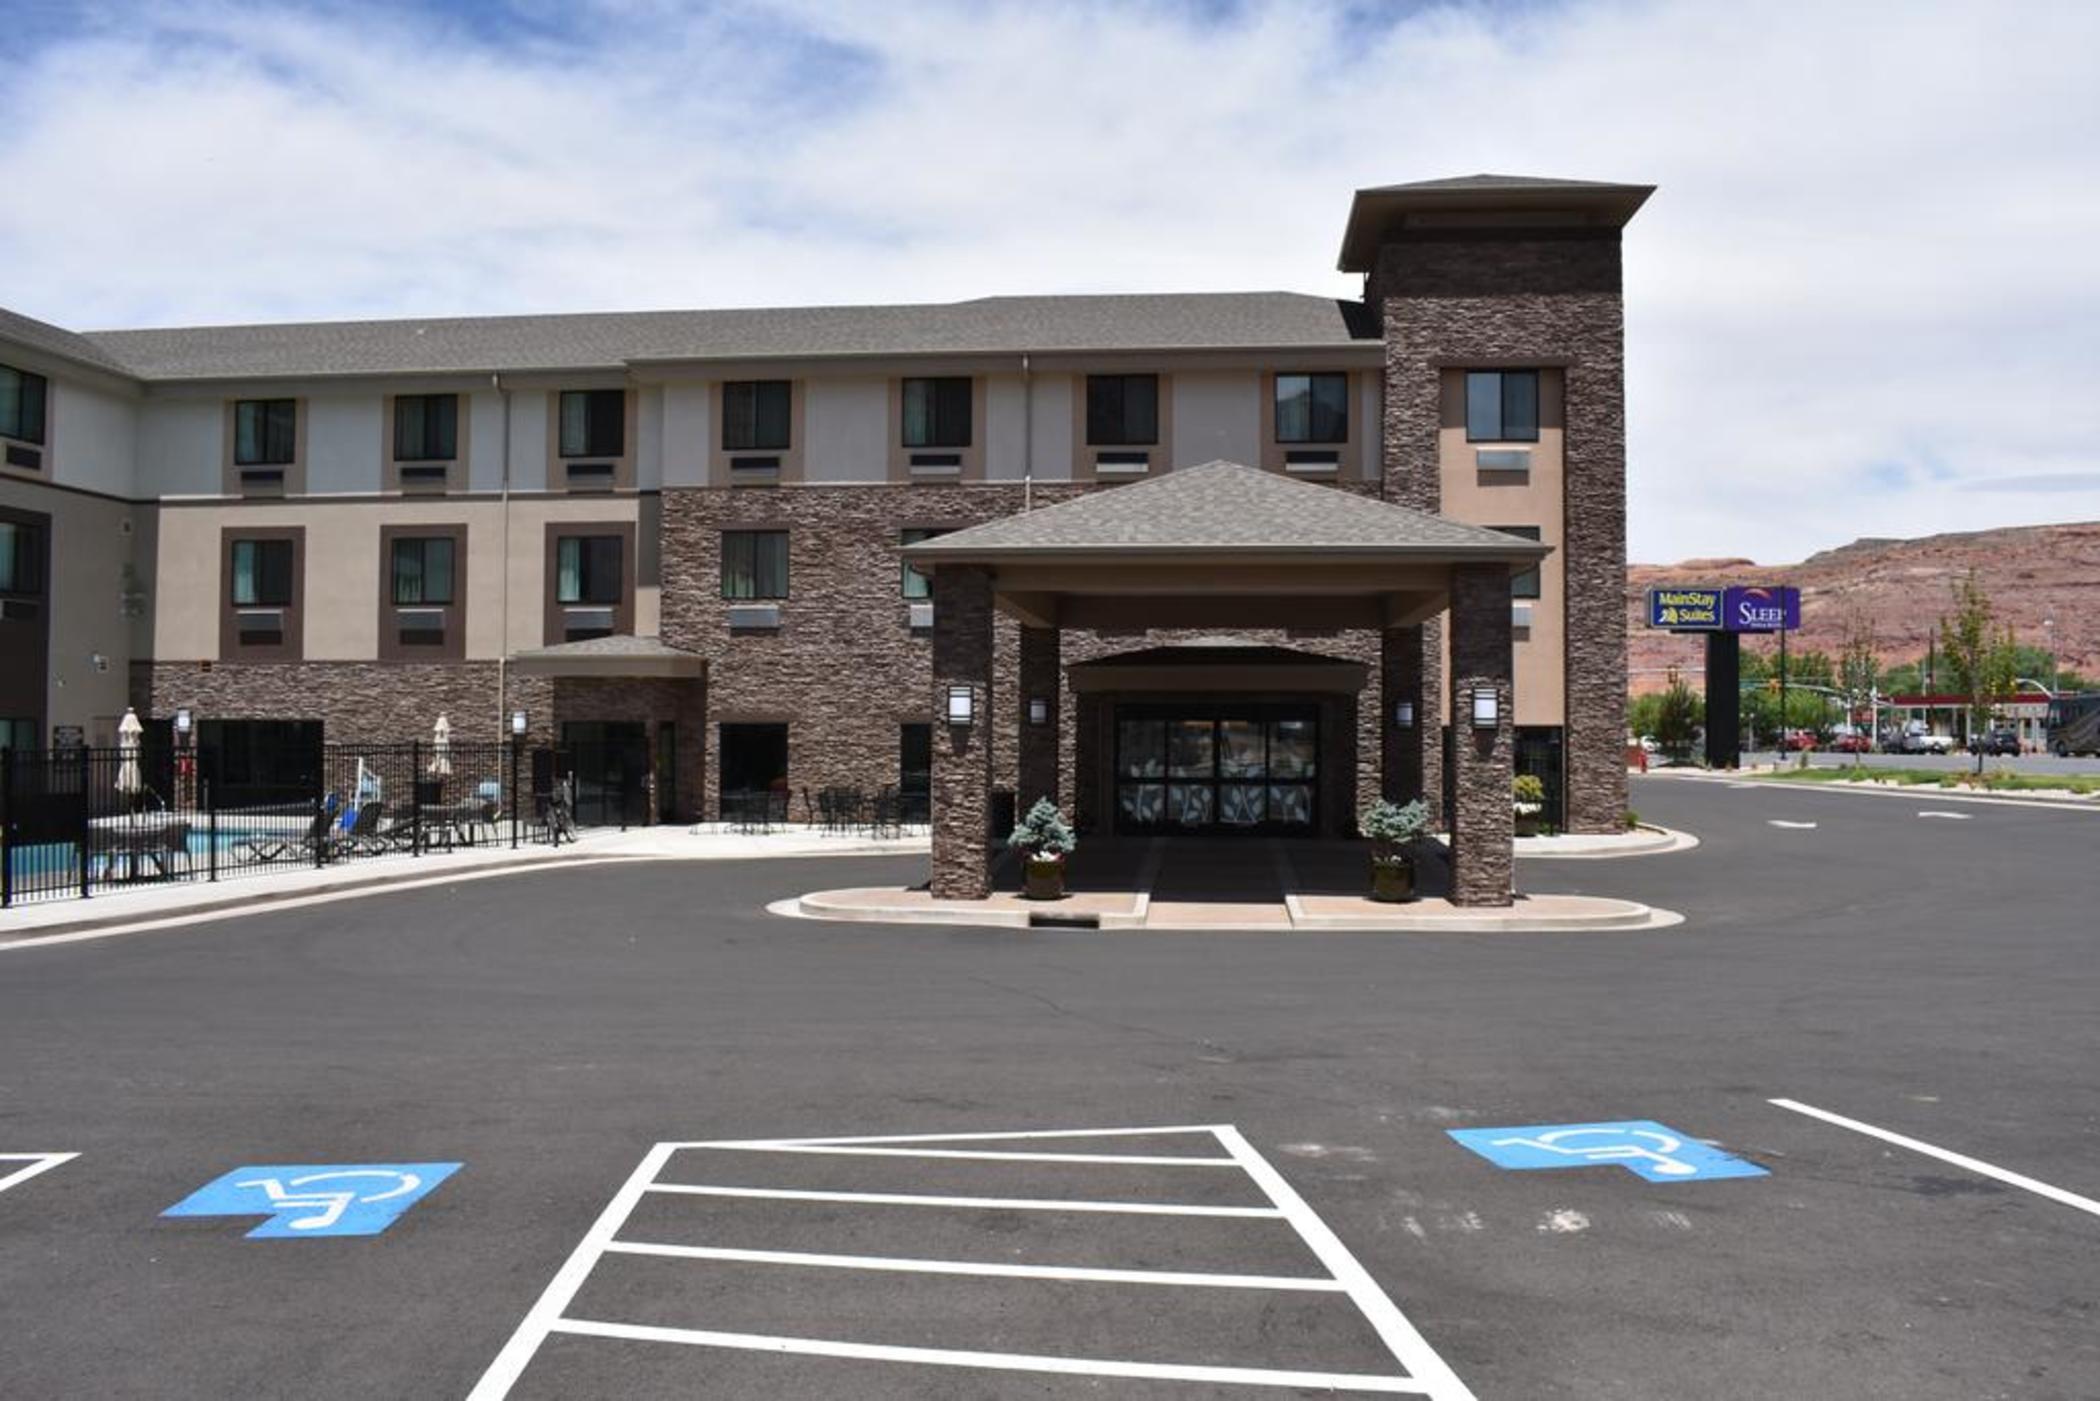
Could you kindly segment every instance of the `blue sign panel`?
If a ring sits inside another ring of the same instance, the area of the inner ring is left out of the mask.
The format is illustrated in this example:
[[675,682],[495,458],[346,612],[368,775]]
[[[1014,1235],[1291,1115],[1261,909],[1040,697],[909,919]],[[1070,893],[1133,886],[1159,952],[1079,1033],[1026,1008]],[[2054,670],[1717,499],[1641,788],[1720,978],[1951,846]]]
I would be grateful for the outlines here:
[[1698,587],[1656,587],[1648,590],[1648,626],[1680,630],[1718,631],[1723,629],[1725,589]]
[[263,1165],[238,1168],[209,1183],[163,1213],[164,1217],[265,1215],[270,1218],[246,1234],[249,1239],[377,1235],[462,1165],[455,1163],[335,1165]]
[[1791,587],[1732,586],[1725,591],[1724,616],[1727,630],[1738,632],[1798,631],[1801,619],[1799,590]]
[[1453,1130],[1446,1131],[1463,1146],[1506,1170],[1534,1170],[1572,1168],[1604,1164],[1619,1165],[1650,1182],[1684,1182],[1769,1175],[1766,1169],[1713,1148],[1654,1121],[1619,1121],[1606,1123]]

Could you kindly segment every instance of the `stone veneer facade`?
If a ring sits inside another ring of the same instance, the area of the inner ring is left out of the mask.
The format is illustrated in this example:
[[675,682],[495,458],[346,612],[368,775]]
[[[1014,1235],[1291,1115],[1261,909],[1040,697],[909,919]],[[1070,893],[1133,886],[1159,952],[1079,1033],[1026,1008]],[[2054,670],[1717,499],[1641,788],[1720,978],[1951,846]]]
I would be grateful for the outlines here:
[[[1561,547],[1566,596],[1564,772],[1565,826],[1570,832],[1601,833],[1621,830],[1628,801],[1623,741],[1626,677],[1623,314],[1620,235],[1616,228],[1561,237],[1455,234],[1386,243],[1366,289],[1383,320],[1387,351],[1385,446],[1389,498],[1434,510],[1430,484],[1440,480],[1437,440],[1439,371],[1446,366],[1561,366],[1564,378],[1564,539]],[[1421,666],[1436,667],[1435,627],[1425,628]],[[1431,772],[1425,734],[1424,773]]]

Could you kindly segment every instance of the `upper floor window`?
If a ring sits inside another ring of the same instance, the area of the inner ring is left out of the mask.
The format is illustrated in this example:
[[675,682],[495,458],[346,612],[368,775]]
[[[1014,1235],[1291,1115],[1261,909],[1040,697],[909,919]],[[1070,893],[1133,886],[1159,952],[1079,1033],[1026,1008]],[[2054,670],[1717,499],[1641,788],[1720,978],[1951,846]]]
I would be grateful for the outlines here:
[[[901,596],[908,600],[921,601],[931,599],[931,578],[915,567],[908,559],[901,564]],[[900,544],[906,546],[950,533],[949,528],[911,528],[901,531]]]
[[1466,376],[1467,437],[1469,441],[1500,442],[1527,442],[1539,440],[1539,372],[1534,370],[1469,371]]
[[[1512,576],[1512,598],[1518,600],[1538,600],[1541,596],[1541,573],[1539,565],[1534,564],[1530,569]],[[1502,533],[1537,541],[1543,537],[1539,526],[1517,525],[1501,525],[1490,527]]]
[[0,749],[21,751],[38,749],[40,732],[37,720],[26,718],[0,718]]
[[451,461],[457,454],[458,394],[431,394],[397,396],[394,400],[394,456],[398,462]]
[[36,444],[44,442],[46,408],[47,382],[44,376],[0,365],[0,437]]
[[726,381],[722,386],[722,446],[725,451],[787,450],[790,445],[792,385],[788,380]]
[[556,601],[566,605],[618,605],[623,601],[622,538],[616,535],[600,536],[563,536],[557,542]]
[[20,522],[0,521],[0,592],[12,595],[41,595],[43,582],[41,530],[36,526]]
[[393,604],[406,607],[450,605],[454,600],[454,540],[449,537],[398,537],[392,542],[391,583]]
[[957,448],[970,446],[972,439],[972,380],[967,377],[942,377],[938,378],[907,378],[902,383],[903,446],[907,448]]
[[788,533],[784,531],[727,531],[722,536],[721,595],[728,600],[783,599],[789,597],[789,570]]
[[1158,376],[1149,374],[1135,375],[1088,375],[1087,380],[1087,443],[1096,446],[1152,445],[1158,442]]
[[297,400],[292,399],[238,400],[235,407],[235,464],[240,467],[291,465],[296,459]]
[[1309,374],[1278,374],[1275,379],[1274,418],[1276,441],[1289,444],[1342,443],[1348,439],[1348,376],[1343,373],[1317,373]]
[[231,602],[238,607],[288,607],[292,601],[295,545],[290,539],[236,539],[232,544]]
[[564,458],[605,457],[616,458],[624,455],[625,390],[562,391],[559,401],[559,456]]

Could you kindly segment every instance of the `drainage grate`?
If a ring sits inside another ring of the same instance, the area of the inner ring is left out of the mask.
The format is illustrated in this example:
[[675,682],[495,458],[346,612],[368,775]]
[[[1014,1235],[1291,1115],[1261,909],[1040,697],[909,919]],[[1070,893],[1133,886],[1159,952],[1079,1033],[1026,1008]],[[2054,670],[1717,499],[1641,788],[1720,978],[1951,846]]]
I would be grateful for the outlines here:
[[1028,922],[1029,928],[1073,928],[1096,929],[1100,927],[1098,914],[1088,913],[1078,913],[1030,912]]

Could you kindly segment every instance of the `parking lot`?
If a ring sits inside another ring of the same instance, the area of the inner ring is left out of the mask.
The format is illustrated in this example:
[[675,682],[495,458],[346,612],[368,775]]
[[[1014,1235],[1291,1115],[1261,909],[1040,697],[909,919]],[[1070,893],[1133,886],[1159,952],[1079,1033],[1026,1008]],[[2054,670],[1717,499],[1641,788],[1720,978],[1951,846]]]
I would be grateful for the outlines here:
[[[1524,863],[1525,888],[1627,896],[1686,913],[1675,930],[1518,936],[895,929],[772,919],[762,905],[809,888],[910,879],[923,858],[624,865],[523,874],[58,946],[0,949],[0,1396],[464,1396],[1245,1397],[1373,1393],[1459,1398],[2085,1398],[2100,1395],[2100,987],[2090,866],[2100,814],[1655,777],[1635,784],[1643,816],[1699,834],[1697,850],[1636,860]],[[1538,1171],[1502,1165],[1451,1132],[1526,1140]],[[269,1191],[279,1214],[165,1214]],[[1546,1125],[1611,1129],[1536,1146]],[[1713,1157],[1742,1171],[1668,1168]]]

